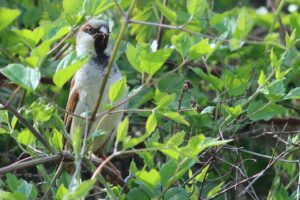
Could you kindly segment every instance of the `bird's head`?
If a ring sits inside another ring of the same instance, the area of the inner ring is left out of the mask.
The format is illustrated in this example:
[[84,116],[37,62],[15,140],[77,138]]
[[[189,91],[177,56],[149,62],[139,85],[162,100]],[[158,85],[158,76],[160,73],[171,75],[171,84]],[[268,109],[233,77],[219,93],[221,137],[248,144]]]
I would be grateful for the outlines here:
[[78,55],[83,55],[100,56],[102,55],[107,47],[109,38],[109,28],[106,22],[101,20],[93,19],[91,19],[81,26],[78,32],[76,40],[76,50]]

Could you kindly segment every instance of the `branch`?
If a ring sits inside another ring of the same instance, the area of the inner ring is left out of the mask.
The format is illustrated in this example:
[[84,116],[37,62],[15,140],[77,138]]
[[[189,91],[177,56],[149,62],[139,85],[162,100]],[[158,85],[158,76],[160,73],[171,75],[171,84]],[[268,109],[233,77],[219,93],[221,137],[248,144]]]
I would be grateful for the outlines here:
[[[156,39],[157,43],[157,49],[159,49],[161,45],[162,36],[163,34],[163,28],[160,26],[159,25]],[[163,14],[164,13],[161,13],[160,24],[164,24],[165,18]],[[168,3],[168,0],[164,0],[163,3],[166,7]]]

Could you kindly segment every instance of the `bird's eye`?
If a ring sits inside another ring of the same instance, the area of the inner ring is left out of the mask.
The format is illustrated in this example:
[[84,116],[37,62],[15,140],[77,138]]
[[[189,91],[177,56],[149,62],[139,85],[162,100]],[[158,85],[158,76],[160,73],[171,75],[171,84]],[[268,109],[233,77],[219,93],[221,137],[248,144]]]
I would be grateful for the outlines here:
[[87,29],[87,33],[92,34],[94,34],[94,29],[90,27],[87,27],[86,31]]

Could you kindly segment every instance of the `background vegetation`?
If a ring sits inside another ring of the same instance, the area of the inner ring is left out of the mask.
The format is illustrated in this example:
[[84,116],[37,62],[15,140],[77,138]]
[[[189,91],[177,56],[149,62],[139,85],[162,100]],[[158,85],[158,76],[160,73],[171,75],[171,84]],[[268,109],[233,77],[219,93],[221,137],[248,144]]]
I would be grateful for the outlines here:
[[[299,129],[300,69],[299,55],[300,19],[298,0],[239,0],[189,0],[185,1],[171,0],[26,0],[1,0],[0,5],[0,147],[0,199],[75,199],[100,197],[110,199],[269,199],[299,199],[300,193]],[[123,110],[125,117],[118,128],[116,141],[107,148],[107,159],[101,160],[88,154],[88,148],[95,137],[101,137],[101,132],[91,133],[86,138],[78,134],[69,139],[62,120],[67,99],[70,79],[86,60],[77,58],[74,52],[75,34],[79,26],[92,16],[106,20],[112,28],[111,38],[112,60],[117,62],[125,78],[111,88],[110,104],[102,118],[114,111],[113,103],[119,99],[125,89],[125,80],[130,90],[128,110]],[[70,142],[74,148],[73,152],[63,151],[64,140]],[[122,178],[110,169],[109,161],[113,162],[122,174]],[[67,169],[73,166],[75,172]]]

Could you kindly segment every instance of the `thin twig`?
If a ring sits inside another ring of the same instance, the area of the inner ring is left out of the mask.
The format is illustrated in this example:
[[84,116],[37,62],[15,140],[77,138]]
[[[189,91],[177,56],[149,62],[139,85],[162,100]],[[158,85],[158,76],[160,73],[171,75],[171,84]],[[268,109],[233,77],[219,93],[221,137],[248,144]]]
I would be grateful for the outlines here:
[[[163,27],[159,26],[158,25],[158,30],[156,39],[157,43],[157,49],[159,49],[161,45],[162,38],[163,32]],[[164,13],[161,13],[160,24],[164,24],[165,18],[163,14]],[[164,0],[163,3],[164,6],[167,6],[168,2],[168,0]]]

